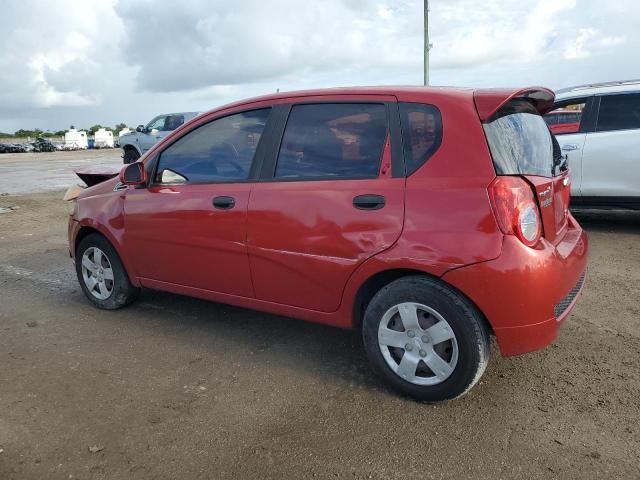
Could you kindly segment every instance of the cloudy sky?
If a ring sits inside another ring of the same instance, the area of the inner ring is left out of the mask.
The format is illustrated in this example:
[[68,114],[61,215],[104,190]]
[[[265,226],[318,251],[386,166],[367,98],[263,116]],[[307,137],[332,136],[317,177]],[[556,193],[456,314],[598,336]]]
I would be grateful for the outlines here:
[[[210,109],[233,100],[275,91],[350,85],[413,84],[422,83],[422,1],[328,0],[309,2],[297,0],[100,0],[4,0],[0,33],[0,131],[11,132],[20,128],[62,129],[71,124],[83,127],[124,122],[133,126],[149,121],[156,113]],[[556,88],[569,85],[616,79],[640,78],[639,47],[640,10],[634,0],[430,0],[431,83],[436,85],[487,86],[545,85]]]

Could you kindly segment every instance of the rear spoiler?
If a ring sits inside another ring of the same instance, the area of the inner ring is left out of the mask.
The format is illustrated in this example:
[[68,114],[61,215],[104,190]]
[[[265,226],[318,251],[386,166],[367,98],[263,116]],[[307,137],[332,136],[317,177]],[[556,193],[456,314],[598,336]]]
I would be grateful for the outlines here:
[[548,113],[552,108],[555,97],[554,92],[549,89],[542,87],[528,87],[519,90],[509,89],[479,89],[474,91],[474,101],[480,120],[484,122],[488,120],[503,106],[512,100],[519,99],[529,100],[541,115]]

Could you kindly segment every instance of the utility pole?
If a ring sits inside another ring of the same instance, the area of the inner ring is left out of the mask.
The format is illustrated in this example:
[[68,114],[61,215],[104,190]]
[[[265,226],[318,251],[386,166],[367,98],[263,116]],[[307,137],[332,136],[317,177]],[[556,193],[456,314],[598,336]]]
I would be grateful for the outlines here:
[[431,47],[429,43],[429,38],[428,25],[429,27],[428,18],[428,0],[424,0],[424,86],[429,85],[429,51]]

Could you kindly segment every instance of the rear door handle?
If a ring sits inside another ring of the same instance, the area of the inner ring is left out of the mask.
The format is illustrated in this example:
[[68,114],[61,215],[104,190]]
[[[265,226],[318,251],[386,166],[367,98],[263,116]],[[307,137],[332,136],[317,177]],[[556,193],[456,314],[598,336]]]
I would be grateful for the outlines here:
[[213,199],[213,206],[218,209],[224,210],[228,210],[234,208],[235,204],[235,198],[228,196],[218,196]]
[[381,195],[371,194],[365,194],[354,197],[353,202],[353,206],[358,209],[365,210],[375,210],[380,209],[384,207],[386,202],[385,197]]
[[564,151],[569,151],[578,150],[580,147],[576,144],[566,144],[561,147],[561,149]]

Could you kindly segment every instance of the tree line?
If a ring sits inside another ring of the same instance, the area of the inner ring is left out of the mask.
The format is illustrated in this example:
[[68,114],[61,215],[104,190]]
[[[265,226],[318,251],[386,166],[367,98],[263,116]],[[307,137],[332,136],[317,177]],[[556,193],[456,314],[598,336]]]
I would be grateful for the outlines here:
[[[9,133],[0,132],[0,137],[9,137],[28,138],[26,137],[34,138],[41,137],[45,138],[50,137],[59,137],[64,136],[66,130],[61,130],[53,132],[48,130],[44,131],[40,129],[36,128],[31,130],[27,129],[21,129],[14,132],[13,134]],[[98,124],[94,125],[87,129],[77,129],[86,131],[90,136],[95,134],[98,129],[103,128],[116,134],[122,129],[128,126],[124,123],[119,123],[113,127],[105,126]]]

